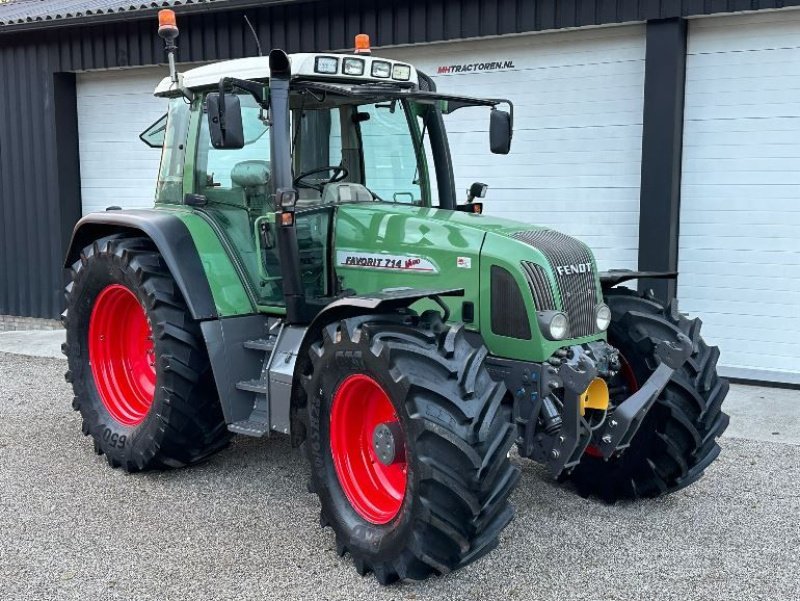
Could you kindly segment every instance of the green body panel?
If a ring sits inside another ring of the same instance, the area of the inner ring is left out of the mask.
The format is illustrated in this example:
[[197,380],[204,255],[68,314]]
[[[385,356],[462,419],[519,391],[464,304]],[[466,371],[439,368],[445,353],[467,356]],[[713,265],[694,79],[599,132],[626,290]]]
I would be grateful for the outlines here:
[[157,205],[155,209],[169,211],[180,219],[187,227],[195,244],[207,276],[218,314],[222,317],[250,314],[256,312],[256,308],[245,286],[241,273],[234,264],[227,249],[222,244],[219,236],[207,218],[187,207]]
[[[472,215],[416,206],[384,203],[364,203],[340,206],[337,212],[333,263],[344,288],[363,293],[375,292],[387,288],[465,288],[465,298],[444,298],[451,310],[451,320],[462,321],[462,301],[473,302],[477,310],[479,299],[479,257],[485,233],[482,229],[465,227],[462,221]],[[382,258],[379,265],[347,265],[348,261],[355,261],[365,254]],[[431,301],[414,306],[418,311],[435,306]],[[462,268],[456,265],[460,256]],[[416,259],[421,260],[420,264],[413,264]]]
[[[604,334],[563,341],[548,341],[539,332],[533,298],[520,266],[522,260],[541,264],[550,275],[556,300],[560,301],[549,263],[541,253],[530,246],[509,236],[515,232],[537,230],[542,228],[490,216],[413,206],[382,203],[366,203],[340,206],[335,227],[335,269],[344,287],[363,294],[398,287],[423,288],[465,288],[464,298],[443,298],[451,310],[451,321],[463,321],[462,302],[474,302],[476,320],[467,326],[480,331],[490,353],[507,358],[543,362],[560,347],[605,338]],[[490,271],[492,264],[504,267],[513,275],[521,291],[531,323],[532,340],[524,340],[492,334],[491,327]],[[434,307],[430,301],[413,306],[418,310]]]

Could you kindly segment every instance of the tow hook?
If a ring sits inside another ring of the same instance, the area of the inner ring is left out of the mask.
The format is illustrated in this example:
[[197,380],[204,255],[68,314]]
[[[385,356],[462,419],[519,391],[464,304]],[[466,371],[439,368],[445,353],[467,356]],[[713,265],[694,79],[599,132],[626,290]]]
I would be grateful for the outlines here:
[[659,343],[655,351],[660,360],[660,364],[648,380],[641,386],[639,390],[619,405],[601,429],[594,434],[595,443],[605,459],[628,447],[639,428],[645,416],[671,378],[675,370],[681,367],[692,354],[693,348],[691,340],[683,334],[678,334],[678,344],[665,341]]

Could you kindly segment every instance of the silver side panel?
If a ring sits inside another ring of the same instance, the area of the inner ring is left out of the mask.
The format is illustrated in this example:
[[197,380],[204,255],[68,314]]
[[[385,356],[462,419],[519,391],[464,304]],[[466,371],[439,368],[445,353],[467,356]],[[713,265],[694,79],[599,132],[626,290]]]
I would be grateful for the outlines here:
[[299,351],[308,327],[285,326],[282,331],[275,347],[269,369],[269,390],[271,430],[289,435],[290,427],[290,417],[291,397],[294,380],[294,370]]

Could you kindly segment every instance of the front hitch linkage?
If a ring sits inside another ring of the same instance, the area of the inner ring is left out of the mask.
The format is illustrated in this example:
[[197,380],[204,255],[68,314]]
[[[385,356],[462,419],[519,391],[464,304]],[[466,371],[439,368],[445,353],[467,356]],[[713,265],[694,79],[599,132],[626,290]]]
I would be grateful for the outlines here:
[[677,369],[681,367],[692,354],[693,344],[687,336],[679,332],[677,344],[662,340],[655,349],[661,363],[639,390],[619,405],[608,418],[603,426],[592,434],[588,424],[580,414],[580,397],[597,375],[597,369],[588,357],[582,356],[576,361],[561,364],[558,374],[564,386],[563,428],[549,459],[548,466],[554,477],[578,463],[588,445],[593,439],[604,459],[608,459],[614,454],[628,447],[648,412]]

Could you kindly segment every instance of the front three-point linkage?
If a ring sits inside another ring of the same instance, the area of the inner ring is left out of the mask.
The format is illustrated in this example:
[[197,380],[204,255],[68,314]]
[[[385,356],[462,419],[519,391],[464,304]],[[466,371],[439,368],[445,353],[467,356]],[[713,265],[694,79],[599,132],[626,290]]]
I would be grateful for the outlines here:
[[592,443],[606,459],[628,447],[646,415],[676,370],[682,366],[692,353],[692,342],[685,335],[679,334],[677,344],[666,341],[661,341],[656,350],[660,363],[655,372],[638,391],[620,404],[608,415],[602,427],[593,429],[582,414],[582,397],[589,386],[598,375],[598,370],[591,358],[583,354],[575,356],[572,360],[563,363],[559,369],[558,375],[564,387],[562,417],[563,423],[560,434],[555,438],[548,459],[548,467],[554,478],[579,463],[588,445]]

